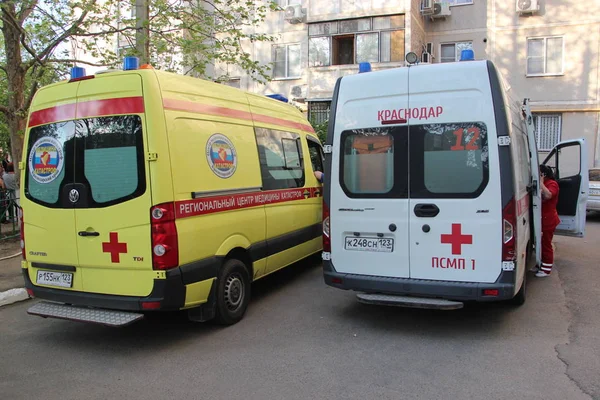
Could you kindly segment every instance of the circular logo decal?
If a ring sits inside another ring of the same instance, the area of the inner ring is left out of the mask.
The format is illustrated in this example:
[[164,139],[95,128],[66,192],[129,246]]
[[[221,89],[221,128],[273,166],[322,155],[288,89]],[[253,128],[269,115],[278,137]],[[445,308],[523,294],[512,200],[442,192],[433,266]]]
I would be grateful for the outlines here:
[[231,141],[225,136],[221,134],[213,134],[208,140],[206,147],[206,155],[209,166],[216,175],[222,178],[230,178],[234,173],[237,166],[237,157],[235,149]]
[[29,157],[29,168],[31,176],[37,183],[46,184],[52,182],[59,176],[62,171],[64,164],[64,159],[62,145],[58,140],[50,137],[43,137],[35,142],[31,149]]

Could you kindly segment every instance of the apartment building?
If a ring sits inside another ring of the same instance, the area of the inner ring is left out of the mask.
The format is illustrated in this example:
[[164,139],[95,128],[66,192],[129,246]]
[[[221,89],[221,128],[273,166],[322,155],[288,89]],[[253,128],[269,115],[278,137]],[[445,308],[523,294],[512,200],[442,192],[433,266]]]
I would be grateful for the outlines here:
[[234,67],[215,66],[221,72],[227,72],[232,78],[227,84],[262,94],[280,93],[308,112],[308,117],[319,122],[327,120],[334,84],[339,76],[358,73],[358,62],[369,61],[373,70],[403,67],[406,52],[414,51],[425,63],[457,62],[462,49],[474,49],[476,59],[488,59],[494,61],[512,87],[522,95],[531,99],[540,150],[548,150],[561,140],[585,136],[588,142],[590,166],[599,165],[600,103],[599,65],[600,57],[600,1],[552,0],[279,0],[283,11],[270,13],[261,28],[261,32],[279,36],[275,43],[251,43],[249,48],[254,58],[264,63],[273,62],[272,81],[267,84],[256,83]]

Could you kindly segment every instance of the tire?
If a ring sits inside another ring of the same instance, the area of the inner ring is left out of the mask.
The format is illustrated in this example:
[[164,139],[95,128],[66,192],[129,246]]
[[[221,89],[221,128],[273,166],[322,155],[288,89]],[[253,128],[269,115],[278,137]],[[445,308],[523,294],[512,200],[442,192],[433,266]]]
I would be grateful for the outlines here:
[[525,271],[523,277],[523,282],[521,287],[518,293],[509,301],[512,305],[519,306],[520,306],[524,304],[526,300],[526,287],[527,275],[527,271]]
[[235,259],[227,259],[219,272],[217,279],[217,292],[215,321],[219,324],[224,325],[232,325],[240,321],[243,317],[250,301],[250,296],[251,284],[247,268],[245,264],[239,260]]

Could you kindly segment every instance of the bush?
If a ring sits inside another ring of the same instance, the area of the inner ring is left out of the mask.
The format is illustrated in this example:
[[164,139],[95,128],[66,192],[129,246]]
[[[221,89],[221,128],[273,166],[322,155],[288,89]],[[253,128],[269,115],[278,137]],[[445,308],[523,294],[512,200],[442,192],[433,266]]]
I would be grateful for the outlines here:
[[315,120],[311,120],[310,122],[313,128],[317,134],[319,139],[320,140],[322,144],[324,144],[326,140],[327,131],[328,127],[328,121],[323,122],[321,123],[317,123],[313,121]]

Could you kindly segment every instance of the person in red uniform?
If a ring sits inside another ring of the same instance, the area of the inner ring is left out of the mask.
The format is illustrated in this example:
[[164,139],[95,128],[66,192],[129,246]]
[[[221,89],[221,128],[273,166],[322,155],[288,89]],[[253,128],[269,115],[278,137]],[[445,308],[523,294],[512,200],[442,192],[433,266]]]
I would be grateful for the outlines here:
[[545,165],[540,165],[541,181],[542,211],[542,264],[536,275],[538,277],[548,277],[552,271],[554,259],[554,252],[552,242],[555,230],[560,221],[557,211],[557,206],[559,191],[559,186],[555,178],[554,173],[551,168]]

